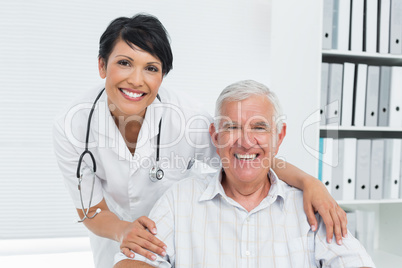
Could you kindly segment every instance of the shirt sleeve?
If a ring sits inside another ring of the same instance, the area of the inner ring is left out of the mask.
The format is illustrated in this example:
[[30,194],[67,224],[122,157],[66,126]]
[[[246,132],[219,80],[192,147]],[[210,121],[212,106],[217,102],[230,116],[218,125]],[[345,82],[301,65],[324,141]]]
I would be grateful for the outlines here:
[[[76,175],[79,157],[84,150],[84,148],[80,148],[73,145],[66,135],[64,120],[57,120],[53,126],[53,140],[54,150],[58,165],[64,179],[64,183],[71,197],[76,208],[82,208],[81,203],[80,192],[78,189],[78,179]],[[87,208],[89,203],[92,187],[92,179],[87,179],[83,178],[81,185],[81,188],[84,206]],[[91,206],[95,205],[102,201],[103,197],[102,186],[99,178],[95,176],[94,188]],[[82,168],[86,167],[86,162],[84,160],[81,167]]]
[[360,242],[348,231],[348,237],[342,239],[342,245],[336,244],[334,237],[329,245],[326,240],[326,230],[325,225],[321,217],[318,215],[319,226],[317,231],[315,235],[315,255],[316,265],[319,267],[375,267],[375,265],[367,252]]
[[[155,267],[159,267],[166,268],[175,267],[175,217],[174,212],[175,196],[175,192],[176,187],[172,186],[156,203],[150,213],[149,218],[155,222],[157,229],[157,233],[156,237],[165,243],[167,247],[166,253],[167,253],[165,257],[158,255],[156,260],[152,261],[139,254],[135,253],[133,260],[136,260],[144,262]],[[120,252],[115,255],[115,264],[120,261],[126,259],[130,259]]]

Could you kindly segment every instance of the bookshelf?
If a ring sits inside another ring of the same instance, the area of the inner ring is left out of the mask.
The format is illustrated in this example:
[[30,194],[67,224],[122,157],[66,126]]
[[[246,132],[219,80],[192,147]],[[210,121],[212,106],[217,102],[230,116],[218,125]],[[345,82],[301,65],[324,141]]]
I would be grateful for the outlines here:
[[[321,78],[321,62],[338,63],[348,62],[356,64],[361,63],[371,65],[394,66],[402,66],[402,55],[396,55],[373,53],[344,51],[331,49],[322,50],[323,1],[308,0],[304,1],[288,1],[272,0],[271,48],[271,87],[278,95],[287,116],[288,131],[286,139],[281,147],[285,148],[284,153],[288,161],[317,177],[319,167],[319,137],[331,136],[336,137],[367,138],[402,138],[402,127],[351,127],[327,125],[320,126],[319,121]],[[342,208],[374,211],[376,217],[373,248],[371,255],[378,268],[401,267],[402,259],[402,233],[399,228],[402,224],[402,199],[362,200],[338,201]],[[302,147],[296,141],[303,143]],[[290,141],[294,142],[289,146]]]
[[[338,203],[345,211],[353,211],[358,210],[374,212],[375,218],[373,244],[372,249],[368,249],[377,267],[396,267],[402,263],[402,232],[399,230],[402,225],[402,199],[400,194],[398,199],[383,199],[375,200],[371,199],[365,200],[339,200]],[[402,127],[368,126],[344,126],[332,123],[328,125],[320,125],[319,130],[320,138],[325,138],[342,139],[346,138],[367,139],[402,139]],[[369,66],[402,66],[402,53],[397,55],[382,53],[375,53],[371,52],[330,49],[321,49],[322,63],[337,64],[351,63],[356,64],[365,64]],[[321,18],[321,22],[325,23],[325,18]],[[349,43],[349,48],[351,47],[351,43]],[[320,14],[323,16],[324,12]]]

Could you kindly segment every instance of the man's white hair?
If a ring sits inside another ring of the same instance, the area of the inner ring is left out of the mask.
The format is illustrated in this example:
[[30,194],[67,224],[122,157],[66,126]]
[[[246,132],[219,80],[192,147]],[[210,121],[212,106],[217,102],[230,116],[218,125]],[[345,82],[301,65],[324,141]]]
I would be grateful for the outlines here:
[[221,117],[222,107],[225,102],[241,101],[256,95],[259,96],[266,96],[273,106],[274,110],[274,116],[273,120],[276,124],[277,133],[279,134],[281,132],[283,124],[283,118],[282,109],[280,105],[279,101],[275,93],[271,91],[268,87],[260,83],[253,80],[244,80],[232,84],[226,87],[221,93],[218,98],[216,102],[215,115],[215,124],[216,128],[219,128],[219,121]]

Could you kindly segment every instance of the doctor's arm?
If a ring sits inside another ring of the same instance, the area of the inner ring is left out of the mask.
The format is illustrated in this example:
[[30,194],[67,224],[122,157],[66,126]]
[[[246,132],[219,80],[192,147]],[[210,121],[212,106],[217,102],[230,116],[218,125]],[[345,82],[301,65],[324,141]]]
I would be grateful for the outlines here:
[[304,209],[308,219],[308,221],[313,230],[317,230],[317,221],[314,212],[316,211],[321,215],[326,227],[327,237],[327,241],[330,242],[334,234],[335,234],[336,243],[341,244],[342,236],[346,237],[347,233],[347,219],[345,211],[343,210],[331,196],[322,182],[291,164],[280,159],[274,158],[274,167],[273,169],[280,179],[293,186],[303,191]]
[[[88,216],[92,216],[99,207],[102,211],[92,219],[85,219],[83,223],[90,231],[99,236],[111,239],[120,243],[121,251],[128,257],[134,254],[133,251],[150,259],[157,256],[149,251],[161,254],[165,251],[163,248],[165,244],[155,237],[156,231],[155,223],[146,217],[141,217],[133,222],[129,222],[121,220],[112,212],[109,209],[103,197],[102,189],[96,177],[93,200],[95,205],[89,209]],[[56,122],[53,127],[53,135],[54,149],[59,167],[63,175],[65,184],[76,206],[78,213],[82,219],[84,215],[82,209],[78,209],[80,206],[80,199],[77,184],[76,171],[81,150],[83,149],[77,145],[73,145],[74,138],[71,133],[68,139],[64,126],[64,120]],[[83,189],[91,189],[91,181],[83,181]]]
[[[133,222],[124,221],[119,219],[114,213],[110,211],[104,199],[100,203],[95,206],[91,207],[88,214],[92,216],[99,207],[102,211],[92,219],[86,219],[82,222],[90,231],[99,236],[111,239],[119,242],[122,253],[129,257],[134,257],[134,253],[130,251],[130,249],[135,252],[152,260],[157,257],[152,252],[163,255],[165,251],[164,249],[165,245],[162,241],[155,237],[156,231],[156,227],[154,222],[145,216],[139,218]],[[83,209],[77,209],[80,218],[84,217]]]

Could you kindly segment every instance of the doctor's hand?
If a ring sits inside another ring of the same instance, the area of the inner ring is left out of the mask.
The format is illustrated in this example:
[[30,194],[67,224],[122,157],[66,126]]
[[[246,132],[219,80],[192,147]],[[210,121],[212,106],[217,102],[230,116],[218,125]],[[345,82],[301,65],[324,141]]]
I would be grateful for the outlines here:
[[315,212],[318,212],[322,218],[326,226],[327,240],[328,243],[332,242],[333,235],[335,234],[335,237],[337,244],[342,245],[342,236],[345,237],[347,236],[347,219],[345,211],[339,206],[329,193],[323,183],[317,179],[314,178],[314,180],[310,180],[304,188],[303,196],[304,204],[304,209],[308,219],[308,221],[313,231],[317,230],[317,221],[315,216]]
[[151,260],[156,260],[156,255],[152,253],[155,253],[165,257],[166,253],[166,245],[156,237],[157,231],[155,223],[147,217],[143,216],[133,222],[127,224],[120,239],[120,246],[121,252],[127,256],[127,257],[132,258],[135,256],[132,251],[141,255]]

